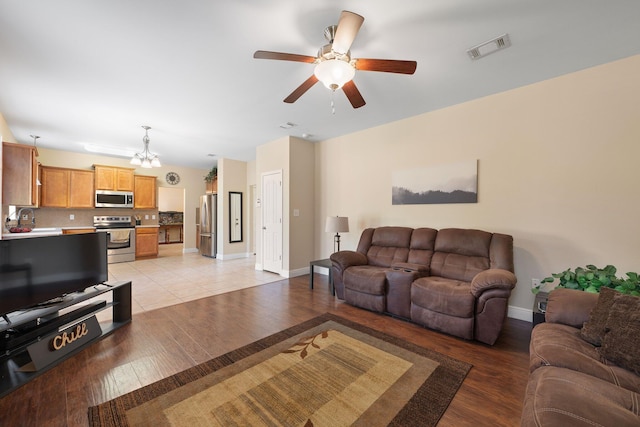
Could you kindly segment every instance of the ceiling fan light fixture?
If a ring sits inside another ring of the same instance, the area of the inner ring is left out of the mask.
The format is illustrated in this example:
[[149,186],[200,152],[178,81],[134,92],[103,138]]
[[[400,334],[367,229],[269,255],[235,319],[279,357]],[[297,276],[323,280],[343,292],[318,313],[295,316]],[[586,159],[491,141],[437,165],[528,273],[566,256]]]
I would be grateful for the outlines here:
[[344,84],[352,80],[355,75],[355,68],[349,63],[343,60],[337,59],[323,60],[315,66],[314,75],[329,89],[333,91],[340,89]]

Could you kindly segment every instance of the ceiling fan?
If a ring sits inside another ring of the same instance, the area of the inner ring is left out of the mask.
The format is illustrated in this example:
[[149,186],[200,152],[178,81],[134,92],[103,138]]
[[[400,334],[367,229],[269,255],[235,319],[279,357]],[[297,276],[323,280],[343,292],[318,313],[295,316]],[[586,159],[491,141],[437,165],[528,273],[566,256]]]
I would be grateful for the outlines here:
[[352,79],[356,70],[371,71],[405,74],[413,74],[417,66],[416,61],[359,58],[355,59],[351,58],[350,48],[364,20],[362,16],[349,11],[342,11],[338,24],[327,27],[324,32],[325,38],[330,42],[319,49],[317,56],[310,56],[259,50],[254,53],[254,58],[259,59],[283,60],[316,64],[314,73],[288,96],[283,101],[287,103],[293,103],[320,80],[328,88],[335,91],[341,88],[354,108],[359,108],[365,105],[365,101]]

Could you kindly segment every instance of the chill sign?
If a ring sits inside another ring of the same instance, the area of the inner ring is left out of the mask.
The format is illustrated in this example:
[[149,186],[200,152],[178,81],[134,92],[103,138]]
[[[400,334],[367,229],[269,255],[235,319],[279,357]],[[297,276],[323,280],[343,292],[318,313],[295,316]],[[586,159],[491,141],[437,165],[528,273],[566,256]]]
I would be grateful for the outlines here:
[[63,330],[58,331],[49,335],[41,340],[30,345],[27,349],[32,362],[33,362],[33,367],[36,371],[52,363],[89,343],[94,339],[102,335],[102,331],[99,323],[95,315],[94,315]]
[[50,342],[50,350],[55,351],[61,350],[68,345],[88,335],[89,331],[87,324],[87,322],[83,322],[76,325],[75,328],[62,332],[54,337]]

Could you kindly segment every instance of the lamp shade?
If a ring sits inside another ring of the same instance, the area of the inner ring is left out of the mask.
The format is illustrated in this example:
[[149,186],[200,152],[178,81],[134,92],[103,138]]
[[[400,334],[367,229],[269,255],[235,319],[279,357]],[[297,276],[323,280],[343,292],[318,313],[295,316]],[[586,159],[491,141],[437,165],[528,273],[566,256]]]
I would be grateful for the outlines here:
[[1,112],[0,114],[0,142],[7,142],[18,143],[8,126]]
[[354,67],[347,62],[337,59],[332,59],[323,61],[317,64],[314,71],[315,76],[328,88],[335,91],[341,88],[344,84],[353,79],[355,72]]
[[350,231],[349,230],[348,217],[330,216],[326,219],[325,231],[333,233],[346,232]]

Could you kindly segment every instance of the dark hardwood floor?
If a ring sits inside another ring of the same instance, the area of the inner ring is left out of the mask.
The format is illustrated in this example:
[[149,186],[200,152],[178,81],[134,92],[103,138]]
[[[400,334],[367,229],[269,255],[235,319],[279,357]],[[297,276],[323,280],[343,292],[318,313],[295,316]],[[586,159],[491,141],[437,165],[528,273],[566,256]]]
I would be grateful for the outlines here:
[[0,400],[0,426],[88,426],[87,408],[131,391],[326,312],[330,312],[472,364],[472,369],[438,426],[515,426],[519,423],[528,372],[528,347],[531,323],[510,319],[495,346],[466,341],[428,330],[404,321],[373,313],[347,305],[329,295],[326,276],[315,276],[315,290],[308,289],[309,275],[285,280],[134,315],[133,322],[20,388]]

